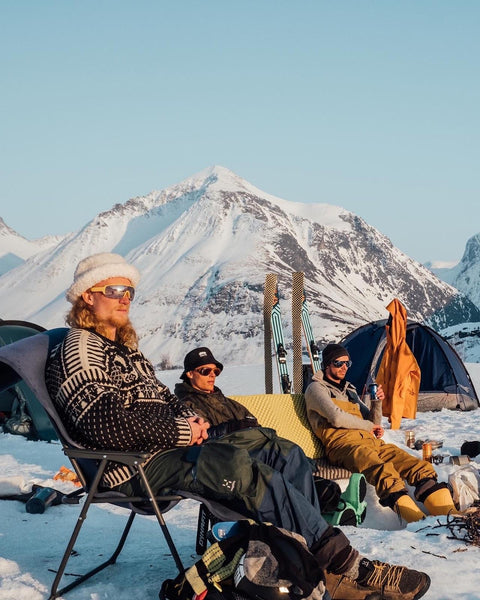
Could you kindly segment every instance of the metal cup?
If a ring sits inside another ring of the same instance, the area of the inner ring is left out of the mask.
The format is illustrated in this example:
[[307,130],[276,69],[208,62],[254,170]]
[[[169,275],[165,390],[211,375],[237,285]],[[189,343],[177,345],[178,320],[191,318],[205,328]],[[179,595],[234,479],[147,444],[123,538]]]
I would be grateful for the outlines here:
[[415,434],[413,430],[409,430],[405,431],[405,444],[410,448],[414,448],[415,446]]
[[430,462],[432,462],[432,447],[431,443],[427,442],[425,442],[422,447],[423,459],[424,460]]

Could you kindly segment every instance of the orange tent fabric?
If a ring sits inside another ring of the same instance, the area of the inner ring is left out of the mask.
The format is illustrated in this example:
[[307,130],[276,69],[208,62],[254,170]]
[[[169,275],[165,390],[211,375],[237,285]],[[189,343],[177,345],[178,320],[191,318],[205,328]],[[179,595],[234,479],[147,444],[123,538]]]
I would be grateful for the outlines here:
[[421,372],[416,360],[406,341],[407,311],[398,299],[394,299],[387,307],[391,315],[386,325],[386,332],[387,340],[383,357],[376,377],[377,383],[381,384],[385,394],[382,409],[383,415],[389,417],[392,429],[399,429],[402,418],[414,419],[416,415],[418,395],[420,386]]

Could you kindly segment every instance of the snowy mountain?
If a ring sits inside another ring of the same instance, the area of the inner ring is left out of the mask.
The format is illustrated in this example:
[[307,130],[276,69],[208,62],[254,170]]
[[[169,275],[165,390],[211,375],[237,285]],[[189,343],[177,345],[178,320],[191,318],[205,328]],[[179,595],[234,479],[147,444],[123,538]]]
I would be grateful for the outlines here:
[[[445,264],[433,263],[426,265],[438,278],[452,285],[470,299],[475,305],[480,307],[480,233],[467,240],[464,254],[460,262],[456,264]],[[466,323],[447,328],[442,333],[455,348],[462,358],[471,362],[480,362],[480,323]]]
[[63,238],[53,247],[35,254],[0,277],[0,317],[4,319],[22,319],[48,327],[62,326],[68,306],[63,294],[72,281],[74,267],[81,258],[95,252],[112,251],[127,256],[142,272],[137,298],[132,306],[132,318],[141,336],[141,347],[159,367],[179,366],[187,350],[197,345],[209,345],[222,360],[237,364],[252,364],[263,360],[263,286],[266,272],[279,273],[280,301],[285,316],[286,336],[289,340],[291,272],[303,270],[314,330],[320,343],[336,340],[366,321],[388,317],[385,306],[396,296],[406,307],[410,318],[428,322],[437,329],[468,322],[480,322],[480,310],[451,286],[438,280],[429,270],[400,252],[385,236],[350,212],[327,204],[303,204],[286,201],[263,192],[225,168],[216,166],[208,169],[174,186],[115,206],[109,211],[100,214],[79,231]]
[[0,276],[12,269],[24,263],[29,258],[45,250],[55,247],[61,241],[62,237],[58,236],[47,236],[34,241],[30,241],[21,236],[8,226],[0,216]]
[[435,264],[429,265],[430,270],[439,278],[455,287],[465,295],[475,304],[480,307],[480,234],[476,234],[469,239],[466,244],[465,251],[461,260],[458,264],[451,266],[440,266]]

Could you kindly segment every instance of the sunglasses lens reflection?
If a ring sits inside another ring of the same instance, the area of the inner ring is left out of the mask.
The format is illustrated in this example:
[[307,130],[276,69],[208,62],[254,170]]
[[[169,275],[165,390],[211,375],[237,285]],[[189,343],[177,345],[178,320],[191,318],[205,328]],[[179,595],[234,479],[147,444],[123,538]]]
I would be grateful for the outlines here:
[[135,293],[135,289],[131,286],[106,286],[105,291],[105,296],[111,298],[115,299],[119,299],[123,298],[127,293],[131,301],[134,299]]
[[196,373],[197,372],[202,376],[207,376],[211,374],[213,372],[215,376],[219,376],[221,372],[221,370],[220,369],[216,367],[216,368],[203,367],[203,368],[196,369]]
[[351,367],[352,363],[352,361],[348,360],[345,361],[335,360],[333,362],[334,367],[339,368],[345,365],[347,368]]

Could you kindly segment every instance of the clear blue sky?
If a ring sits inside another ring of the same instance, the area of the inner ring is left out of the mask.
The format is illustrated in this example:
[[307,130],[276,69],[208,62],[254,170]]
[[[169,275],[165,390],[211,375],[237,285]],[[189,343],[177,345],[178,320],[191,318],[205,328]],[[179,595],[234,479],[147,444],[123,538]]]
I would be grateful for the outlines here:
[[0,216],[15,230],[29,239],[76,230],[111,205],[171,185],[215,163],[227,167],[265,191],[293,201],[322,202],[341,206],[357,214],[388,236],[396,246],[417,260],[459,260],[468,237],[480,231],[479,129],[480,117],[480,3],[476,0],[297,0],[147,0],[16,1],[0,0]]

